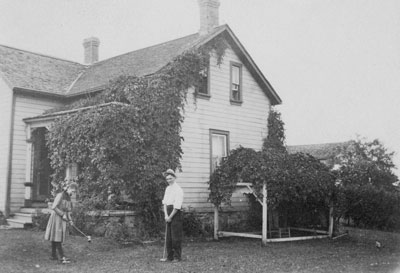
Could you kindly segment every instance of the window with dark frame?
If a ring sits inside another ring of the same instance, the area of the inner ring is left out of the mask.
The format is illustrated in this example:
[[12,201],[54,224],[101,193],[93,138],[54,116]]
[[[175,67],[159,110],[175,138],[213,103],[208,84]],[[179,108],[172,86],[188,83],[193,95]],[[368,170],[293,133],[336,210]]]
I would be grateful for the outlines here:
[[231,100],[235,102],[241,102],[242,100],[242,66],[239,64],[235,63],[231,63]]
[[209,69],[207,68],[205,68],[199,72],[200,74],[200,81],[199,86],[197,89],[197,94],[201,96],[210,96],[209,89]]
[[222,160],[228,156],[229,148],[229,133],[230,132],[211,129],[210,132],[210,146],[211,168],[211,172],[212,174],[215,170],[220,164]]

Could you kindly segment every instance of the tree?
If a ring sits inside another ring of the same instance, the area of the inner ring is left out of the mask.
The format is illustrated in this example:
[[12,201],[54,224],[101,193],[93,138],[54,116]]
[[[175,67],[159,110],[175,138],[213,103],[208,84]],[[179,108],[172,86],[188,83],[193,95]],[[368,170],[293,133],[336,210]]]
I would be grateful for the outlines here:
[[369,142],[364,140],[357,139],[341,151],[335,160],[341,166],[337,173],[338,176],[343,186],[352,185],[356,185],[360,186],[365,185],[372,185],[378,188],[383,188],[390,191],[396,187],[392,184],[398,180],[398,178],[393,172],[395,166],[393,162],[393,158],[394,152],[389,152],[378,139]]
[[396,229],[400,224],[400,217],[399,204],[400,198],[398,187],[392,184],[398,180],[397,176],[392,172],[395,167],[393,160],[394,152],[389,152],[379,140],[368,141],[357,139],[348,146],[342,149],[336,159],[336,163],[341,167],[335,172],[338,180],[338,198],[336,207],[337,217],[342,217],[353,220],[356,226],[372,228],[389,229]]
[[268,118],[268,134],[263,143],[263,150],[270,150],[272,149],[277,151],[275,152],[279,152],[286,153],[285,140],[284,122],[282,121],[281,117],[281,113],[276,110],[273,108],[271,108]]

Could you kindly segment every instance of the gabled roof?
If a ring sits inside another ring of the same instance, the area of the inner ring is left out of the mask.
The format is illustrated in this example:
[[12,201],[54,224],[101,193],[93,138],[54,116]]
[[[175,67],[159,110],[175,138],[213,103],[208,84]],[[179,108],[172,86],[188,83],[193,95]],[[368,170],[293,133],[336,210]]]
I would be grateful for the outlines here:
[[226,26],[226,33],[230,34],[224,37],[228,39],[228,43],[231,39],[233,43],[231,43],[236,54],[238,54],[242,61],[246,66],[249,70],[252,75],[259,84],[264,92],[270,100],[272,105],[275,105],[283,103],[281,99],[272,86],[265,77],[254,61],[250,55],[233,32],[228,25],[224,25]]
[[319,144],[301,145],[297,145],[287,146],[287,148],[288,152],[292,154],[295,153],[302,153],[311,155],[316,158],[320,160],[325,160],[334,158],[337,155],[344,149],[350,146],[353,142],[354,141],[346,141],[348,142],[329,143]]
[[11,85],[11,88],[18,88],[58,94],[64,94],[68,89],[71,84],[86,67],[77,63],[22,50],[0,45],[0,75],[2,74]]
[[121,75],[133,75],[138,77],[152,74],[158,71],[174,58],[186,50],[193,46],[194,43],[199,40],[199,34],[194,34],[182,38],[160,44],[131,52],[108,59],[96,63],[89,67],[79,78],[68,93],[70,95],[85,92],[96,88],[98,89],[104,87],[111,80]]
[[17,49],[0,45],[0,75],[3,75],[13,88],[45,92],[51,94],[57,94],[69,97],[94,91],[102,90],[111,80],[121,75],[145,76],[155,73],[169,63],[177,56],[188,50],[205,44],[220,35],[224,37],[246,65],[273,105],[280,104],[281,100],[232,31],[226,24],[213,29],[209,34],[205,35],[194,34],[153,46],[138,50],[101,61],[89,66]]

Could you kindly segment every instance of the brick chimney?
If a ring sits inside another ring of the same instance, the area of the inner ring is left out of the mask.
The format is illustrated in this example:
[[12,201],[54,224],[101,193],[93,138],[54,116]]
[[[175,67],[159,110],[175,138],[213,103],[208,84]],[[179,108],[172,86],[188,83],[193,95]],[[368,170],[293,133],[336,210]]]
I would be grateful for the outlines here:
[[92,64],[99,61],[99,46],[100,42],[98,38],[94,37],[90,37],[85,39],[84,39],[83,43],[84,51],[84,64]]
[[199,31],[200,35],[204,35],[208,33],[214,28],[218,26],[219,26],[219,11],[220,1],[218,0],[198,0],[198,2],[200,10],[200,29]]

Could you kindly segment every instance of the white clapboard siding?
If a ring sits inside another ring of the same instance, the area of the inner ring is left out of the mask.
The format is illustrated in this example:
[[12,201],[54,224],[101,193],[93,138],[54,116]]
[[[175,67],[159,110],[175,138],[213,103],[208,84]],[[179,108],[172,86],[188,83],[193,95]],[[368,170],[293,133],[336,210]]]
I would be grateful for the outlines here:
[[1,112],[0,119],[0,123],[2,126],[2,130],[0,134],[0,152],[2,155],[0,158],[0,211],[4,213],[6,206],[6,199],[8,179],[7,180],[8,168],[8,162],[10,151],[10,131],[11,127],[12,107],[12,90],[0,76],[0,106]]
[[[211,59],[210,76],[210,99],[197,98],[194,103],[193,89],[189,91],[188,100],[185,110],[185,118],[182,128],[182,135],[185,139],[182,143],[183,155],[181,162],[182,172],[178,173],[179,183],[185,191],[184,206],[193,208],[197,211],[212,211],[212,205],[207,201],[209,195],[208,184],[210,173],[210,129],[229,131],[229,145],[231,150],[241,146],[261,150],[262,142],[267,134],[267,123],[270,103],[267,97],[256,82],[246,67],[242,65],[242,92],[243,102],[240,106],[230,104],[230,61],[242,63],[232,50],[228,49],[225,54],[222,64],[217,67],[215,58]],[[247,207],[247,200],[243,193],[238,192],[232,196],[232,207],[240,210]]]
[[60,103],[54,100],[42,98],[37,98],[30,96],[16,95],[15,106],[14,123],[13,146],[12,148],[13,152],[11,178],[10,205],[11,211],[16,211],[23,205],[24,201],[25,186],[24,185],[25,180],[26,164],[26,125],[23,121],[24,118],[36,116],[43,114],[44,111],[61,105]]

